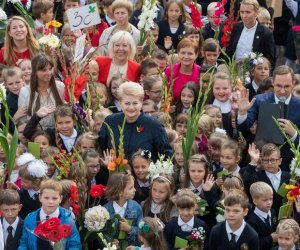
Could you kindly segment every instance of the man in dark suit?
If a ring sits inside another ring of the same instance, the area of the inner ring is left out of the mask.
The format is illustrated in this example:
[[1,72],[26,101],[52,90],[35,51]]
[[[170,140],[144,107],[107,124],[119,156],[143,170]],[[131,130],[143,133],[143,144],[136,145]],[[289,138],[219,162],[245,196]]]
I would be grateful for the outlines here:
[[255,52],[262,53],[270,62],[273,69],[275,64],[275,44],[273,35],[271,30],[263,25],[259,24],[256,19],[258,14],[259,7],[259,3],[255,0],[242,0],[240,8],[240,14],[242,22],[236,23],[233,28],[230,40],[229,45],[226,50],[227,55],[231,58],[235,53],[235,57],[237,61],[243,60],[244,54],[248,54],[250,51]]
[[[293,122],[300,129],[300,100],[292,95],[292,91],[294,86],[294,74],[292,69],[287,66],[283,65],[276,68],[273,73],[273,79],[274,93],[270,93],[258,95],[249,102],[249,90],[245,89],[241,91],[241,94],[238,98],[237,104],[238,108],[238,116],[237,118],[238,130],[242,132],[247,132],[253,124],[258,119],[260,103],[264,102],[273,103],[278,103],[280,99],[284,97],[285,101],[286,119],[278,119],[279,122],[282,128],[295,144],[298,144],[299,139],[299,135],[292,125]],[[282,162],[281,169],[289,172],[289,165],[293,156],[293,155],[287,142],[281,148]]]

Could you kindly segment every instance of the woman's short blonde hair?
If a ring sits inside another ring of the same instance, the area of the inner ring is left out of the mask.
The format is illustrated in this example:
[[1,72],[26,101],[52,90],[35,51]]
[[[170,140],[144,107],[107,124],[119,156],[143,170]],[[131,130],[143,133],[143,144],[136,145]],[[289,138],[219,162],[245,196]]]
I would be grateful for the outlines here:
[[253,6],[255,11],[258,12],[259,10],[260,5],[259,4],[257,0],[242,0],[241,4],[247,5],[251,5]]
[[136,97],[142,101],[144,97],[144,90],[142,86],[140,84],[133,82],[128,81],[128,82],[123,83],[118,89],[118,97],[120,101],[124,95],[130,95]]
[[128,59],[132,60],[134,58],[136,51],[136,45],[132,36],[129,32],[125,31],[119,31],[113,35],[110,40],[108,44],[108,52],[110,57],[113,57],[113,47],[115,43],[121,41],[122,39],[130,46],[130,50],[129,57]]
[[129,18],[132,16],[133,10],[133,6],[132,2],[125,0],[116,0],[112,3],[111,8],[112,6],[112,13],[114,13],[114,11],[118,8],[123,8],[127,9]]

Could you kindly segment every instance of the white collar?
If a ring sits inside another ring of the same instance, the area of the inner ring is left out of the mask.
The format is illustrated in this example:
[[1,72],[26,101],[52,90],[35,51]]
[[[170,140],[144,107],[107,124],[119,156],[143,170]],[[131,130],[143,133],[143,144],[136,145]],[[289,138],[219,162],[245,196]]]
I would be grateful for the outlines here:
[[143,245],[138,249],[143,250],[151,250],[151,247],[146,247]]
[[252,86],[255,91],[257,91],[257,90],[259,87],[254,81],[253,79],[252,84]]
[[148,179],[146,182],[143,182],[138,179],[137,180],[139,187],[142,187],[140,188],[145,187],[150,187],[150,183]]
[[115,23],[115,20],[111,18],[106,14],[105,18],[107,18],[105,19],[109,22],[110,26],[114,21]]
[[218,101],[220,100],[215,99],[213,103],[213,105],[214,105],[218,106],[221,110],[222,113],[229,113],[231,110],[232,109],[231,102],[232,101],[228,100],[224,102]]
[[9,226],[12,226],[14,231],[16,231],[19,221],[19,217],[16,217],[15,221],[11,224],[9,224],[5,218],[3,218],[3,222],[2,224],[3,228],[3,232],[5,232]]
[[191,8],[188,6],[184,4],[184,8],[186,12],[190,14],[191,12]]
[[[297,250],[295,245],[292,245],[294,246],[290,249],[293,250]],[[282,249],[279,245],[278,250],[282,250]]]
[[184,222],[181,218],[179,214],[178,219],[178,225],[181,226],[187,225],[188,226],[192,229],[194,225],[194,215],[188,222]]
[[266,171],[265,172],[269,179],[277,178],[275,179],[279,180],[281,179],[281,172],[282,174],[281,169],[279,169],[279,170],[276,174]]
[[200,194],[202,191],[202,185],[201,185],[196,188],[190,180],[190,187],[189,187],[194,193],[194,189],[195,190],[199,191],[196,193]]
[[34,196],[37,192],[38,195],[40,192],[40,190],[36,191],[31,189],[26,190],[28,191],[28,193],[31,198],[34,198]]
[[161,212],[163,204],[156,204],[152,199],[151,203],[151,207],[150,209],[153,214],[159,214]]
[[[291,99],[292,95],[291,93],[288,98],[285,100],[285,104],[288,105]],[[275,103],[278,104],[279,102],[279,98],[274,94],[275,99]]]
[[44,208],[41,208],[40,213],[40,221],[44,221],[46,220],[46,216],[49,216],[49,219],[54,217],[58,218],[59,216],[59,207],[57,207],[55,211],[52,213],[48,215],[47,215],[43,209]]
[[66,136],[60,133],[59,134],[61,138],[65,141],[65,140],[69,140],[76,139],[77,135],[77,133],[76,129],[73,128],[73,131],[71,136]]
[[268,215],[271,219],[271,213],[269,209],[268,213],[266,213],[256,207],[255,206],[254,212],[255,214],[264,219],[267,219]]
[[239,168],[238,164],[235,170],[236,171],[234,171],[230,174],[239,174],[240,170],[240,166]]
[[226,222],[226,228],[227,234],[235,233],[233,234],[235,235],[237,240],[236,239],[236,242],[242,233],[246,225],[246,223],[243,219],[243,222],[241,226],[235,231],[232,231],[232,230],[229,225],[227,221]]
[[122,217],[126,216],[125,215],[125,213],[127,205],[127,201],[126,200],[125,204],[121,207],[117,202],[113,201],[113,206],[116,214],[118,214]]
[[244,29],[247,31],[251,31],[256,30],[258,23],[259,22],[255,21],[255,25],[253,27],[249,28],[247,28],[244,24]]

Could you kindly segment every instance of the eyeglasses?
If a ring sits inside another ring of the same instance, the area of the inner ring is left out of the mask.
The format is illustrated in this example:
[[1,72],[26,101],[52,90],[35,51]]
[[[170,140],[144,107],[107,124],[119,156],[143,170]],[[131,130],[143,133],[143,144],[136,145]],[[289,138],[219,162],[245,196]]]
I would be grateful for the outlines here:
[[150,92],[156,94],[156,95],[161,94],[162,91],[160,90],[152,91],[151,89]]
[[274,159],[261,159],[262,162],[266,164],[270,163],[273,164],[277,162],[280,158],[276,158],[278,159],[272,158]]

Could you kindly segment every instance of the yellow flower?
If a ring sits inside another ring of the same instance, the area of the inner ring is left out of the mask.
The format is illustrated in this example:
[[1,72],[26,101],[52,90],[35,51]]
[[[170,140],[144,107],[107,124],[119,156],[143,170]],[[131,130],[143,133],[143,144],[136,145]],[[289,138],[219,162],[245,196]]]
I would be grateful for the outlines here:
[[50,24],[53,28],[58,28],[62,26],[62,23],[59,22],[55,20],[53,20],[51,21],[46,24],[46,28],[49,28]]
[[294,202],[295,201],[295,197],[294,196],[289,193],[291,192],[288,192],[287,195],[287,199],[290,201]]
[[292,185],[286,185],[285,188],[286,189],[290,190],[296,188],[296,186]]

